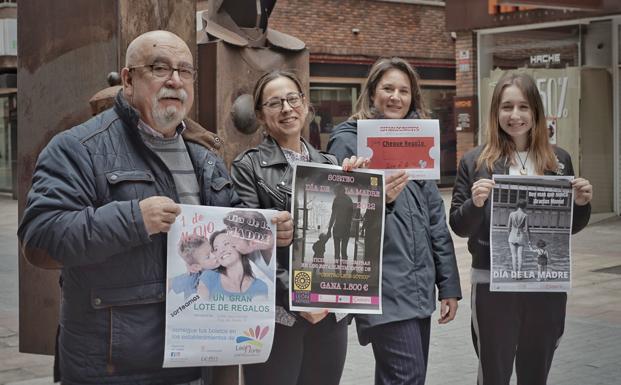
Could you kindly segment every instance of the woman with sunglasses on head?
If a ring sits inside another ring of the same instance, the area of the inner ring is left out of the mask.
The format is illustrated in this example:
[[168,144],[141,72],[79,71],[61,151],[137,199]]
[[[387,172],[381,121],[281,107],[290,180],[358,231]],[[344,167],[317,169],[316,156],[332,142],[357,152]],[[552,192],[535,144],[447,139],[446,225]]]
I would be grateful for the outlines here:
[[[446,222],[443,200],[434,181],[409,181],[404,170],[386,177],[386,210],[384,234],[382,277],[382,301],[383,315],[355,315],[359,342],[364,345],[371,343],[376,361],[375,384],[409,384],[421,385],[425,383],[430,334],[430,318],[436,306],[435,286],[438,286],[441,305],[439,323],[443,324],[451,321],[456,316],[457,302],[461,297],[459,278],[452,240]],[[379,59],[372,67],[356,105],[356,110],[349,120],[336,127],[331,136],[327,150],[341,159],[356,154],[357,132],[357,120],[362,119],[381,119],[426,118],[417,75],[409,63],[399,58]]]
[[[334,156],[316,150],[300,135],[308,122],[309,105],[303,92],[302,84],[295,74],[280,70],[265,74],[257,82],[253,92],[256,117],[266,130],[267,136],[258,147],[248,150],[236,158],[232,165],[231,176],[236,190],[242,200],[248,207],[268,209],[291,210],[291,189],[294,164],[301,161],[329,164],[337,164]],[[322,311],[313,313],[307,312],[296,313],[288,311],[289,261],[289,247],[280,247],[277,251],[276,325],[274,343],[268,361],[261,364],[243,365],[246,385],[337,385],[340,380],[345,360],[347,345],[347,321],[340,316]],[[343,169],[348,170],[365,165],[366,161],[361,158],[352,157],[343,161]]]
[[[494,89],[489,112],[486,144],[478,147],[464,155],[459,164],[450,211],[450,226],[457,235],[468,238],[468,248],[473,257],[471,274],[472,290],[472,335],[475,350],[479,358],[478,384],[508,385],[515,365],[518,385],[545,385],[555,350],[563,333],[567,298],[566,293],[550,292],[489,292],[490,264],[490,195],[494,186],[492,174],[527,175],[574,175],[571,159],[566,151],[550,144],[543,106],[535,81],[527,73],[505,74],[497,83]],[[576,177],[572,183],[575,192],[574,199],[572,233],[576,233],[585,227],[589,221],[592,187],[588,180]]]

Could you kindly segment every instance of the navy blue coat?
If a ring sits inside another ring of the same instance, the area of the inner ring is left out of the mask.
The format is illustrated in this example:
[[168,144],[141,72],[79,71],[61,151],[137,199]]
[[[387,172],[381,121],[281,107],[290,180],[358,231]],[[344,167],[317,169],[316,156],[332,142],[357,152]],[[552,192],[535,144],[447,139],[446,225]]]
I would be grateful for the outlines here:
[[[439,291],[438,299],[461,298],[461,290],[453,243],[446,222],[443,200],[434,181],[409,181],[406,187],[392,204],[387,205],[384,231],[382,293],[383,313],[379,315],[355,315],[359,338],[363,344],[367,342],[364,336],[367,329],[380,324],[416,318],[428,318],[436,309],[436,285]],[[356,154],[357,122],[348,121],[337,126],[331,135],[327,150],[336,156],[339,161]]]
[[[63,384],[166,384],[184,382],[197,378],[201,373],[197,368],[162,369],[164,344],[166,255],[166,234],[147,235],[138,201],[155,195],[166,196],[179,203],[172,175],[158,156],[143,143],[137,128],[138,114],[118,93],[114,107],[71,129],[55,136],[39,156],[18,235],[26,253],[44,253],[62,264],[62,284],[59,344],[60,370]],[[200,186],[201,204],[215,206],[234,206],[241,202],[234,192],[223,162],[213,153],[198,144],[185,142]]]

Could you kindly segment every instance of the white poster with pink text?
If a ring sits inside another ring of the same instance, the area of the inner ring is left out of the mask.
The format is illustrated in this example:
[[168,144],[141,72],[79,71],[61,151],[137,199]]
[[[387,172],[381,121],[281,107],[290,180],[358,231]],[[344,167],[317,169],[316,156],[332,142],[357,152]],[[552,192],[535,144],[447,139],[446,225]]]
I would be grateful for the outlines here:
[[275,301],[276,227],[270,222],[276,211],[268,210],[228,208],[186,205],[179,205],[182,211],[168,233],[166,318],[164,367],[203,366],[214,366],[265,362],[269,357],[274,335]]
[[358,123],[357,134],[357,155],[370,159],[369,169],[383,170],[389,175],[392,171],[405,170],[408,175],[409,179],[420,180],[440,180],[440,134],[439,121],[435,119],[370,119],[366,120],[360,119]]

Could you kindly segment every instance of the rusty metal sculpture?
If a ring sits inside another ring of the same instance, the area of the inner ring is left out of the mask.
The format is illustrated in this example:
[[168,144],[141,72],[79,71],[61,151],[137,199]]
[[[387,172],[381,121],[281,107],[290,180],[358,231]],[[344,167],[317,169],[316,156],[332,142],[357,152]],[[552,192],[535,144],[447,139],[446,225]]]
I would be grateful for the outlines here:
[[[47,1],[37,0],[20,3],[18,17],[18,82],[19,86],[18,111],[18,182],[19,212],[21,217],[31,183],[32,174],[39,152],[55,134],[87,120],[92,111],[86,102],[98,90],[106,86],[101,75],[122,67],[125,61],[124,52],[130,41],[143,32],[155,29],[170,30],[183,38],[192,49],[196,38],[195,24],[196,0],[115,0],[109,1],[87,0],[82,1],[66,0]],[[58,321],[59,299],[58,270],[45,270],[37,267],[47,259],[46,254],[35,255],[36,260],[31,265],[20,250],[19,266],[19,351],[28,353],[53,354]],[[46,266],[53,269],[59,266]]]
[[303,41],[268,27],[268,20],[277,0],[210,0],[207,12],[202,14],[205,35],[199,41],[198,53],[199,65],[199,122],[220,136],[224,142],[223,156],[228,165],[243,150],[259,143],[263,136],[258,131],[258,126],[254,112],[252,94],[252,88],[258,77],[267,71],[284,68],[295,71],[306,85],[308,82],[308,54]]
[[[262,140],[263,134],[259,132],[251,93],[256,80],[264,73],[274,69],[286,68],[296,72],[304,84],[308,86],[308,55],[304,42],[294,37],[274,30],[268,27],[268,20],[277,0],[211,0],[207,12],[203,17],[205,35],[199,40],[198,53],[199,76],[198,95],[199,122],[223,139],[224,148],[221,153],[229,166],[235,156],[247,148],[257,145]],[[220,367],[214,373],[214,383],[240,383],[238,367]]]
[[210,1],[206,19],[205,32],[211,36],[211,40],[221,39],[230,44],[241,47],[263,48],[269,45],[290,51],[299,51],[305,48],[304,42],[290,35],[268,28],[268,19],[276,3],[276,0],[237,0],[233,1],[221,0]]

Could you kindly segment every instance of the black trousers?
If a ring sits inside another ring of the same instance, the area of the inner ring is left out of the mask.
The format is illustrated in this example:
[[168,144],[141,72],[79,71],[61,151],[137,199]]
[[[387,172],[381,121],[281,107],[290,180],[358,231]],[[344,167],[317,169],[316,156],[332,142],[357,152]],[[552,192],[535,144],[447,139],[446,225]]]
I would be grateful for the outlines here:
[[333,314],[329,314],[322,321],[313,325],[300,317],[293,326],[289,327],[276,323],[274,342],[271,353],[267,362],[260,364],[244,365],[245,385],[339,385],[345,361],[347,348],[347,319],[337,323]]
[[514,360],[518,385],[545,385],[555,352],[564,331],[567,298],[566,293],[524,292],[489,292],[489,283],[479,283],[472,286],[472,334],[474,347],[479,358],[478,385],[508,385],[512,376]]
[[348,242],[350,237],[348,236],[341,237],[333,236],[334,251],[335,255],[334,256],[335,260],[342,259],[343,259],[347,260],[348,258],[347,252]]
[[376,363],[375,374],[375,385],[423,385],[425,382],[428,358],[430,334],[430,318],[414,319],[389,323],[372,327],[365,333],[372,345]]

